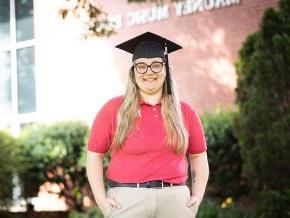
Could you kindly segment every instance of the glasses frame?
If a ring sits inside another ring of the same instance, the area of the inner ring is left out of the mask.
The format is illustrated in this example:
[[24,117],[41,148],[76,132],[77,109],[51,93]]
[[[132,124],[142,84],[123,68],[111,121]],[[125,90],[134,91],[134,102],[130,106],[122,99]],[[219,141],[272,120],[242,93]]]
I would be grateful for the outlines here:
[[[149,65],[148,65],[144,62],[134,63],[133,65],[133,69],[139,74],[144,74],[147,73],[149,66],[151,70],[151,71],[156,74],[161,72],[165,63],[164,59],[163,61],[154,61]],[[145,72],[143,73],[143,72],[141,73],[138,71],[136,65],[137,65],[140,64],[145,64],[146,66],[147,67]],[[162,66],[160,70],[160,71],[157,72],[152,69],[151,66],[156,63],[161,63],[162,65]]]

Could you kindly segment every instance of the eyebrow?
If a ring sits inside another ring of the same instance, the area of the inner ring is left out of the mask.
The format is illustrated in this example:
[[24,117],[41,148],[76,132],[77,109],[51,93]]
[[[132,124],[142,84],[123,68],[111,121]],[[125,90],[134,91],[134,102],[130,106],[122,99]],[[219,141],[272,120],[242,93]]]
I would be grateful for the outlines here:
[[[157,61],[152,61],[149,65],[153,63],[158,62],[158,63],[162,63],[162,60],[159,61],[155,60]],[[148,65],[146,62],[135,62],[134,64],[144,63],[144,64]]]

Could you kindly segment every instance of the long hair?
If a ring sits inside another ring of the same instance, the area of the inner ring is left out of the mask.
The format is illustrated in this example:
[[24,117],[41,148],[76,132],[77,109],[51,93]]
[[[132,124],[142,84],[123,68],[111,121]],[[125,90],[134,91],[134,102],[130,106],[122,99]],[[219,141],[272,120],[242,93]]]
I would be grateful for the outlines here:
[[[188,142],[188,133],[183,122],[180,100],[175,87],[174,81],[171,74],[170,78],[171,80],[171,96],[167,92],[167,84],[165,79],[162,89],[161,112],[163,118],[166,131],[166,135],[167,143],[169,147],[175,154],[180,155],[184,153],[187,148]],[[140,105],[139,104],[140,98],[139,89],[135,80],[135,76],[133,66],[129,72],[129,76],[125,94],[123,102],[118,111],[117,116],[117,122],[116,129],[111,145],[111,149],[114,150],[114,149],[118,150],[122,148],[125,140],[129,133],[135,128],[136,124],[136,119]]]

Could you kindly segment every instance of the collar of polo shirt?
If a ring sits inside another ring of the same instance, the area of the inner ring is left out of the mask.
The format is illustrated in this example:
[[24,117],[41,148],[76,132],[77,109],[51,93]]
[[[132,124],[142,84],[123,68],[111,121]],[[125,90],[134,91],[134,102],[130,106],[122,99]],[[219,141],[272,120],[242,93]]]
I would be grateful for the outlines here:
[[140,104],[141,105],[146,104],[147,105],[154,106],[161,105],[161,101],[160,101],[154,105],[151,104],[147,102],[142,99],[141,98],[139,102]]

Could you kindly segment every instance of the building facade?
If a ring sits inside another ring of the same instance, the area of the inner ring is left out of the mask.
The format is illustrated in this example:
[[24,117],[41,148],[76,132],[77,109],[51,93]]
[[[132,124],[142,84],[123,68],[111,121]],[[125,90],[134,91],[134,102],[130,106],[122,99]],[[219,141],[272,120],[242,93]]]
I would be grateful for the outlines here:
[[13,134],[17,135],[23,126],[36,122],[51,122],[70,119],[81,119],[91,123],[95,115],[103,103],[114,96],[123,94],[126,84],[128,72],[131,62],[131,55],[114,48],[115,45],[143,32],[150,31],[164,36],[180,44],[184,48],[170,55],[173,72],[181,98],[196,108],[199,113],[206,111],[212,111],[219,106],[223,108],[235,107],[235,100],[236,74],[234,65],[238,57],[238,51],[249,34],[254,32],[258,29],[260,21],[266,8],[277,6],[278,0],[209,0],[163,1],[163,4],[145,3],[127,3],[127,0],[96,1],[96,4],[116,22],[117,34],[107,37],[86,39],[81,38],[82,28],[79,21],[71,16],[64,20],[58,15],[59,10],[66,5],[65,0],[1,0],[0,5],[0,128],[9,128]]

